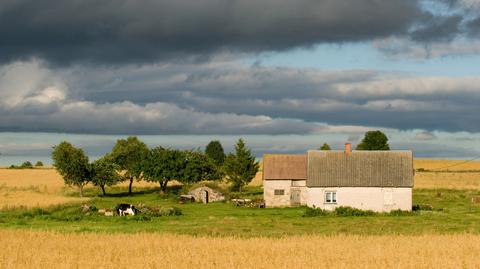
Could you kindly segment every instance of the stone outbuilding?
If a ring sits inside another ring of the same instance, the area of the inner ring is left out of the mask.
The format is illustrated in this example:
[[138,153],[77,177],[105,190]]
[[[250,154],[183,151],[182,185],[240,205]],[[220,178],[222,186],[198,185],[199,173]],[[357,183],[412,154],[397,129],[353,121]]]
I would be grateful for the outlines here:
[[264,198],[266,207],[282,207],[304,205],[330,210],[340,206],[348,206],[365,210],[371,210],[379,212],[386,212],[397,209],[406,210],[412,210],[413,166],[413,153],[409,151],[351,151],[348,143],[344,151],[330,151],[310,150],[306,154],[292,155],[264,155]]
[[196,202],[201,202],[206,203],[213,202],[224,201],[225,199],[224,195],[220,192],[209,187],[205,186],[200,186],[190,190],[188,194],[193,196]]

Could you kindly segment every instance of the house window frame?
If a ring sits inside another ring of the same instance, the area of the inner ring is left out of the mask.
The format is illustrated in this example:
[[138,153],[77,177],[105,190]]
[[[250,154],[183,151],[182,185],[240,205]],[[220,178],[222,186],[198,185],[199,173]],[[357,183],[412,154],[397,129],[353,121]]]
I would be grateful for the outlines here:
[[[335,191],[325,191],[324,196],[324,203],[327,204],[337,204],[337,192]],[[331,198],[328,198],[329,197]]]
[[285,189],[274,189],[274,195],[277,196],[281,196],[285,195]]

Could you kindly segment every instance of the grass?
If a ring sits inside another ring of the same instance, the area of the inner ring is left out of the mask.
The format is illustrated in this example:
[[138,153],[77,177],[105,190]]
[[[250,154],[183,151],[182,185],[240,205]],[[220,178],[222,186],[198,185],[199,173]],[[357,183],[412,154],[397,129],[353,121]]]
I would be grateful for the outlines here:
[[[90,189],[91,200],[87,203],[98,208],[112,209],[120,202],[139,204],[155,207],[179,207],[184,215],[178,216],[163,216],[143,218],[139,216],[133,217],[106,217],[92,212],[88,215],[81,212],[79,203],[59,205],[41,209],[36,208],[32,209],[22,207],[0,210],[0,228],[51,230],[65,232],[82,232],[86,231],[116,233],[158,232],[199,236],[223,236],[254,237],[261,236],[276,237],[288,235],[320,234],[324,235],[343,234],[368,235],[386,235],[390,234],[419,235],[423,234],[480,233],[480,204],[473,204],[470,198],[480,196],[480,191],[439,189],[435,190],[421,189],[414,190],[414,204],[432,205],[433,210],[423,210],[409,214],[386,214],[359,216],[330,215],[313,217],[303,217],[307,209],[303,207],[295,208],[272,208],[266,209],[237,207],[231,203],[189,204],[178,204],[174,193],[180,191],[179,187],[172,188],[169,195],[160,195],[157,190],[148,188],[142,190],[132,196],[127,196],[124,188],[118,188],[108,197],[94,197],[95,190]],[[259,194],[259,187],[250,187],[248,190],[252,197]]]
[[439,235],[405,236],[400,235],[374,236],[337,235],[333,236],[296,236],[283,238],[245,238],[231,237],[223,238],[199,237],[145,233],[133,234],[120,234],[62,233],[27,231],[0,230],[0,244],[2,248],[0,255],[0,268],[7,268],[331,268],[480,268],[478,256],[480,249],[480,235]]

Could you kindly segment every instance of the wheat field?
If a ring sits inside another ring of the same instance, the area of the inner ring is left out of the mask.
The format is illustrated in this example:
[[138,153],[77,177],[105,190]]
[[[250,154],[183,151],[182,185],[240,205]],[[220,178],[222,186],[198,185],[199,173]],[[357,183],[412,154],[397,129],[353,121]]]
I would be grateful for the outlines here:
[[301,236],[281,238],[221,238],[155,234],[62,234],[58,233],[10,230],[0,230],[0,244],[2,248],[0,255],[0,267],[5,268],[278,268],[455,268],[480,268],[478,254],[480,250],[480,236],[470,235],[378,236],[356,236],[348,235],[326,236]]

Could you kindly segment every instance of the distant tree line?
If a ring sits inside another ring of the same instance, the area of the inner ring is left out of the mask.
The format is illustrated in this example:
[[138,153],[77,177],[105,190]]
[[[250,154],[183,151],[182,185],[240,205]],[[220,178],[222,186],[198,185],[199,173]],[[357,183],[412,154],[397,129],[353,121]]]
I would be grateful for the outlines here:
[[129,137],[125,139],[119,139],[110,152],[97,160],[90,162],[84,151],[65,141],[54,147],[52,153],[53,165],[64,179],[65,184],[78,187],[82,197],[84,186],[90,183],[100,188],[103,194],[107,194],[104,188],[125,181],[129,182],[128,194],[131,194],[134,181],[145,181],[158,183],[161,192],[165,192],[170,181],[175,180],[185,184],[190,184],[206,180],[221,180],[225,179],[230,182],[234,190],[240,190],[253,179],[258,170],[259,165],[255,158],[242,139],[239,139],[235,147],[235,152],[226,155],[220,142],[216,140],[209,143],[204,152],[200,150],[181,150],[170,148],[159,147],[150,148],[136,137]]

